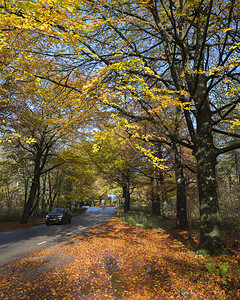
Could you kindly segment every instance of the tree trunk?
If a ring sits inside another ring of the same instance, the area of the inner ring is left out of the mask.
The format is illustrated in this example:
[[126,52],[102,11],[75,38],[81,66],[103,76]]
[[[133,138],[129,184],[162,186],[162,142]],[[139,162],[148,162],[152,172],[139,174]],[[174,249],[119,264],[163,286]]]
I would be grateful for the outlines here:
[[125,200],[124,205],[124,212],[128,212],[130,209],[130,193],[128,184],[124,184],[123,187],[123,194],[122,198],[126,199]]
[[[159,178],[157,178],[157,194],[159,198],[160,198],[160,192],[161,192],[161,199],[160,199],[159,200],[161,206],[160,211],[160,215],[161,215],[166,218],[168,217],[168,209],[167,200],[167,196],[165,188],[164,175],[162,170],[160,168],[159,170]],[[159,156],[158,156],[161,160],[162,158],[162,152],[160,152]],[[159,147],[159,151],[161,151],[161,150]]]
[[25,224],[27,223],[32,211],[33,205],[34,207],[34,202],[38,189],[40,182],[40,167],[41,155],[41,151],[39,148],[36,154],[34,170],[34,174],[31,186],[30,191],[27,202],[25,204],[23,213],[20,220],[20,224]]
[[39,207],[40,193],[41,192],[40,189],[40,177],[39,179],[39,183],[36,195],[36,200],[34,205],[32,209],[31,208],[30,216],[33,215],[35,217],[39,217],[41,215],[39,211]]
[[[154,177],[152,180],[152,189],[151,193],[152,207],[152,214],[156,216],[161,216],[163,212],[163,209],[167,206],[163,206],[163,201],[167,198],[165,197],[164,182],[164,177],[163,172],[162,170],[155,167],[153,169]],[[155,143],[155,155],[160,159],[162,159],[162,153],[161,142],[157,141]],[[160,194],[162,194],[162,198],[161,199]]]
[[47,204],[45,200],[46,192],[46,179],[47,181],[46,174],[43,178],[42,183],[42,192],[41,207],[41,211],[42,215],[44,213],[45,215]]
[[157,187],[157,180],[153,178],[151,178],[151,190],[150,194],[152,206],[152,215],[160,216],[161,212],[161,200],[159,194],[159,189]]
[[197,253],[199,254],[220,255],[230,253],[221,237],[220,224],[219,207],[217,191],[216,171],[215,173],[217,152],[214,145],[211,127],[211,113],[208,102],[208,101],[202,97],[205,97],[204,89],[205,85],[203,84],[198,93],[199,108],[197,112],[197,130],[194,154],[197,161],[197,171],[198,187],[200,206],[200,240]]
[[28,221],[29,217],[30,217],[34,202],[38,188],[39,185],[40,173],[35,173],[34,176],[33,181],[31,185],[29,196],[24,208],[24,210],[20,220],[20,224],[26,224]]
[[198,156],[196,154],[198,171],[197,171],[199,195],[200,207],[200,240],[198,248],[198,253],[203,254],[215,255],[228,254],[229,252],[226,246],[221,237],[220,224],[219,208],[217,190],[217,184],[215,174],[215,169],[216,161],[215,157],[211,153],[211,151],[206,151],[205,147],[199,147],[198,152]]
[[154,190],[151,196],[152,200],[152,215],[159,216],[161,215],[161,200],[159,194],[157,194]]
[[[229,200],[231,203],[232,197],[232,178],[230,172],[228,176],[229,186]],[[230,171],[231,173],[231,170]]]
[[29,184],[29,178],[27,178],[24,182],[24,205],[26,205],[28,192]]
[[236,179],[237,189],[237,195],[239,202],[240,200],[240,156],[238,148],[237,151],[236,149],[234,155],[235,157],[236,171],[236,175],[237,181]]
[[164,189],[162,192],[162,215],[164,218],[168,218],[168,202],[167,195]]
[[175,177],[177,189],[177,217],[176,224],[177,228],[181,228],[184,229],[188,228],[187,211],[186,191],[185,184],[185,180],[183,170],[182,162],[180,153],[180,149],[177,149],[177,147],[175,147],[175,163],[174,167],[175,173]]

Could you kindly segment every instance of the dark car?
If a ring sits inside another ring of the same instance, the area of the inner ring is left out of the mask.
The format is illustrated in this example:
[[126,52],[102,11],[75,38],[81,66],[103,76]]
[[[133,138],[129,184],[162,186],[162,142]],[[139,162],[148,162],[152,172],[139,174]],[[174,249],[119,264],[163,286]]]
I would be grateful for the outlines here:
[[46,225],[55,224],[63,224],[70,223],[72,218],[71,214],[68,209],[64,208],[54,208],[51,212],[46,215],[45,222],[46,220]]

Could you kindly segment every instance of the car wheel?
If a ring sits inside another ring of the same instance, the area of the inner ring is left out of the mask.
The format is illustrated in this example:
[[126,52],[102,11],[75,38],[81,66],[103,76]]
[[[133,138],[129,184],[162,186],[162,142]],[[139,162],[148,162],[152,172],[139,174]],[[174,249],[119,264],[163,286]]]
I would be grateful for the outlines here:
[[49,222],[46,222],[46,225],[49,226]]

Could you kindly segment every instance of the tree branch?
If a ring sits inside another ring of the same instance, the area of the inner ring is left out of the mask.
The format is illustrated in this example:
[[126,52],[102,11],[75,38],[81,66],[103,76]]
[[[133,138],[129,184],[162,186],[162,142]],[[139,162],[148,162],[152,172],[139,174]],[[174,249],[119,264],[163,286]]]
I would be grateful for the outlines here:
[[226,132],[218,129],[212,128],[212,131],[223,135],[237,138],[240,138],[240,134],[236,134],[231,132]]
[[51,171],[52,170],[64,164],[66,162],[61,162],[63,163],[60,163],[46,170],[41,172],[40,175],[44,174]]
[[218,149],[217,152],[217,156],[224,153],[229,152],[236,149],[240,148],[240,141],[234,143],[233,144],[228,146],[221,149]]

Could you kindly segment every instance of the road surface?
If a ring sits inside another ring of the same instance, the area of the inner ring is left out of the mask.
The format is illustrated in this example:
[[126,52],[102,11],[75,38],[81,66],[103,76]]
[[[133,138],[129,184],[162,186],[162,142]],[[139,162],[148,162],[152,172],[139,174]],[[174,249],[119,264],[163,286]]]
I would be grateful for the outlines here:
[[5,232],[0,233],[0,265],[8,263],[22,256],[31,252],[38,251],[51,246],[58,243],[65,241],[72,238],[76,236],[80,233],[94,226],[102,223],[106,221],[111,218],[116,208],[114,207],[101,208],[95,207],[89,207],[86,212],[80,215],[73,217],[71,223],[66,225],[55,225],[47,226],[44,224],[37,226]]

